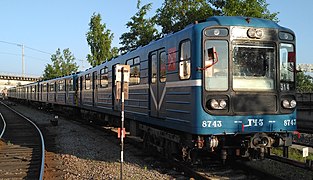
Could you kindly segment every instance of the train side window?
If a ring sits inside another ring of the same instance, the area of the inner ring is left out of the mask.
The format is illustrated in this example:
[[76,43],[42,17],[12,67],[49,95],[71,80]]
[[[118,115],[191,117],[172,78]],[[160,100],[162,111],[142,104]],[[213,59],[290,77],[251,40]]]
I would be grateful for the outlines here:
[[155,53],[151,55],[151,83],[154,84],[156,83],[157,75],[157,53],[156,55]]
[[50,85],[49,83],[49,89],[50,87],[49,92],[54,92],[55,87],[54,84],[55,83],[51,83]]
[[64,81],[65,80],[60,80],[58,83],[58,91],[64,91],[65,90],[64,86],[65,88]]
[[187,41],[183,41],[180,45],[180,54],[179,71],[179,75],[180,79],[189,79],[191,74],[191,62],[190,64],[191,56],[191,47],[190,40],[185,40]]
[[68,80],[67,85],[68,86],[66,86],[68,91],[73,91],[73,79],[72,78]]
[[47,92],[47,84],[43,84],[42,87],[43,91],[42,89],[43,92]]
[[136,58],[128,60],[126,63],[128,65],[130,65],[130,74],[129,85],[141,84],[140,83],[140,59],[141,58],[137,57]]
[[159,58],[160,58],[159,62],[160,64],[159,68],[161,69],[159,69],[160,75],[160,82],[165,82],[166,80],[166,54],[164,50],[162,53],[161,51]]
[[100,88],[107,88],[108,86],[108,69],[106,66],[104,69],[103,67],[100,71]]
[[91,83],[90,74],[86,74],[85,77],[85,89],[87,90],[91,89]]

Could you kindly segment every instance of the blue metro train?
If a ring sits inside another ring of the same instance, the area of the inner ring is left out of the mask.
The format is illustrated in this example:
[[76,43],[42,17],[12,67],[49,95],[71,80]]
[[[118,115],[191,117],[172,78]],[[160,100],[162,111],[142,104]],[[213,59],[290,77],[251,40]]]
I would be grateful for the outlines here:
[[47,104],[72,107],[85,111],[101,114],[105,121],[117,122],[120,114],[120,101],[116,100],[116,78],[115,69],[117,64],[125,64],[130,65],[130,79],[128,83],[128,98],[125,102],[125,115],[127,122],[127,129],[131,134],[141,136],[148,147],[152,146],[167,154],[179,152],[185,160],[193,159],[195,152],[220,152],[222,160],[229,156],[263,157],[266,150],[271,147],[289,147],[292,143],[292,135],[296,128],[295,66],[295,36],[294,32],[271,21],[257,18],[241,17],[222,17],[214,16],[200,22],[196,22],[177,32],[113,59],[102,64],[79,73],[17,87],[9,90],[9,97],[41,102]]

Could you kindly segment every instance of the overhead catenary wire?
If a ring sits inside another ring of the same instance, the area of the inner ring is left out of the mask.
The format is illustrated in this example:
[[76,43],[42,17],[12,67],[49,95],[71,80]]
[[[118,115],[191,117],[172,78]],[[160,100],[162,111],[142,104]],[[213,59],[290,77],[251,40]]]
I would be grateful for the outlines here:
[[21,46],[19,47],[24,46],[24,48],[25,48],[35,51],[46,54],[51,55],[53,54],[42,50],[41,50],[34,48],[24,45],[22,44],[24,43],[17,43],[5,41],[0,40],[1,43],[3,43],[12,45]]
[[[46,63],[52,59],[49,58],[45,59],[32,56],[30,56],[24,53],[24,49],[27,49],[44,54],[50,55],[50,56],[54,54],[52,53],[35,48],[25,45],[21,43],[10,42],[6,41],[0,40],[0,43],[2,43],[16,46],[21,47],[22,47],[22,74],[24,74],[24,57],[27,57],[32,59],[39,60]],[[87,61],[80,58],[75,58],[81,65],[81,69],[84,69],[84,61]],[[6,52],[0,52],[0,54],[12,55],[16,56],[20,56],[21,54]]]
[[4,43],[6,44],[18,46],[22,48],[22,56],[21,54],[22,58],[22,76],[24,76],[25,72],[25,64],[24,59],[25,55],[24,50],[26,48],[31,50],[34,51],[46,54],[49,54],[51,56],[52,54],[48,52],[44,51],[34,48],[27,46],[26,46],[23,44],[12,42],[11,42],[0,40],[0,43]]

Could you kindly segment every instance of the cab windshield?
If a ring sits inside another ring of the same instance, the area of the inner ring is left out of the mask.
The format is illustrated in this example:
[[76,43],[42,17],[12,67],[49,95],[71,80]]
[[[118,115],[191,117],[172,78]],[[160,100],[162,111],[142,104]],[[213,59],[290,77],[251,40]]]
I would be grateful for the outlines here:
[[233,65],[233,89],[239,91],[259,91],[273,90],[275,87],[275,63],[274,65],[276,55],[275,54],[275,48],[274,44],[260,44],[239,43],[233,45],[233,57],[232,61]]

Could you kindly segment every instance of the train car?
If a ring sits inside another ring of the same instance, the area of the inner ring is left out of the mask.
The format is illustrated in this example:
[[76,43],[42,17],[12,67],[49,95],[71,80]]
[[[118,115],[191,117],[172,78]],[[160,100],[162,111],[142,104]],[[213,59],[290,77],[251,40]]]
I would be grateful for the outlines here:
[[84,72],[79,75],[79,96],[81,107],[109,114],[118,114],[119,102],[116,98],[115,68],[116,64],[129,64],[131,68],[129,87],[129,99],[125,101],[126,116],[135,124],[130,127],[139,127],[139,131],[144,131],[145,140],[160,146],[161,150],[165,145],[170,147],[166,152],[173,152],[174,146],[184,153],[185,158],[199,150],[211,151],[215,149],[221,152],[223,159],[229,153],[244,156],[258,156],[263,157],[266,148],[277,146],[289,147],[292,142],[292,131],[296,130],[295,65],[295,35],[290,29],[282,27],[271,21],[257,18],[237,17],[210,17],[204,21],[193,24],[180,31],[165,37]]
[[39,90],[38,91],[38,101],[48,104],[64,105],[69,106],[78,106],[77,93],[78,85],[77,74],[79,73],[77,73],[65,76],[47,80],[39,82],[38,85]]
[[[120,100],[118,99],[116,78],[117,74],[116,69],[117,64],[130,64],[130,78],[127,85],[128,89],[128,98],[125,102],[125,115],[131,134],[142,136],[146,146],[154,147],[166,154],[180,152],[183,159],[188,160],[195,160],[198,152],[207,153],[218,152],[223,160],[228,156],[237,156],[259,158],[263,158],[266,150],[272,147],[289,147],[292,143],[292,134],[296,129],[296,105],[295,88],[296,58],[295,35],[293,31],[272,21],[257,18],[239,17],[214,16],[200,22],[196,22],[179,31],[109,61],[80,73],[77,76],[77,107],[87,110],[104,114],[114,117],[120,115]],[[55,79],[38,83],[42,89],[40,101],[51,103],[65,102],[56,98],[56,83],[65,83]],[[49,90],[44,92],[44,86]]]

